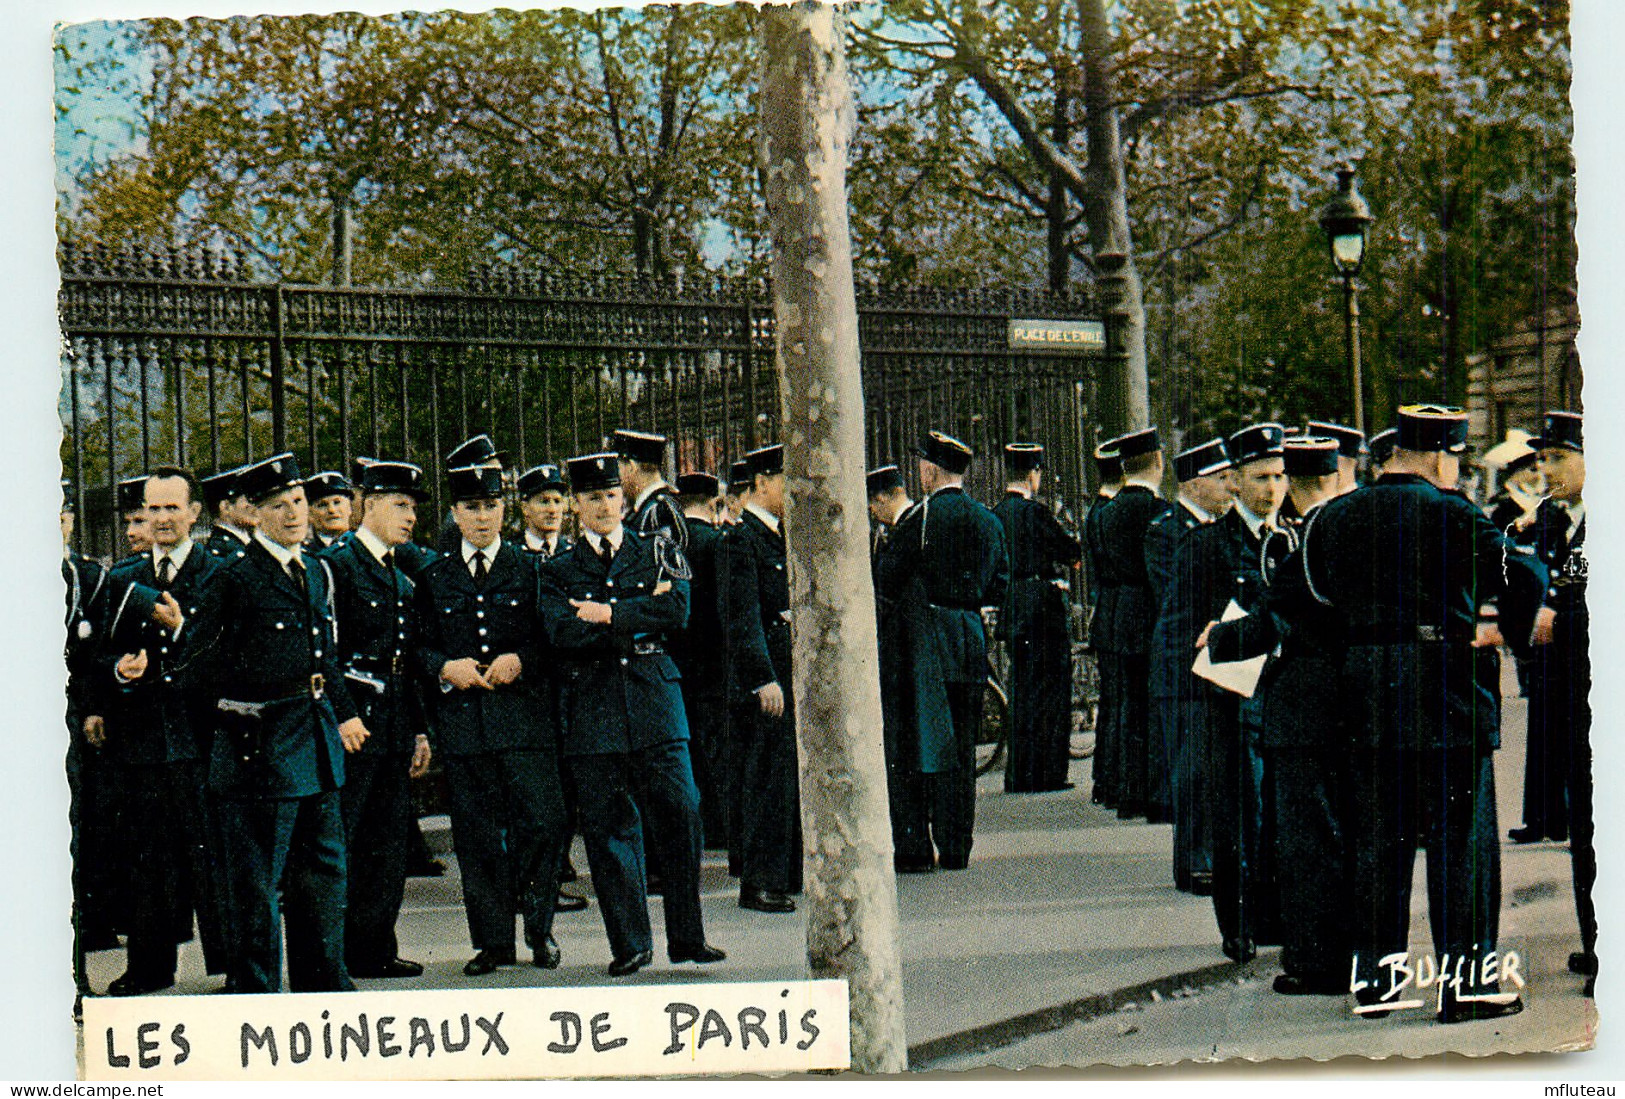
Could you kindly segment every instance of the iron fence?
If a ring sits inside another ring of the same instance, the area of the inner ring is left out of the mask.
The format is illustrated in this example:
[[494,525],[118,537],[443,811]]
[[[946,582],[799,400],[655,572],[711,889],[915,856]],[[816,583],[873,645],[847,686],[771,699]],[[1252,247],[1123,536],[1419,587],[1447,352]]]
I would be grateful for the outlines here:
[[[457,287],[356,288],[255,281],[240,258],[229,254],[63,246],[60,315],[64,338],[63,467],[79,505],[81,545],[118,551],[112,499],[117,480],[169,461],[204,473],[293,449],[308,469],[346,468],[357,454],[415,461],[436,472],[443,451],[473,433],[488,431],[519,467],[597,448],[617,426],[661,431],[674,439],[676,471],[704,468],[726,475],[727,463],[779,436],[770,287],[758,280],[665,281],[489,267]],[[1091,355],[1011,349],[1011,319],[1087,320],[1095,311],[1089,299],[1029,289],[955,290],[868,287],[858,293],[867,421],[867,467],[896,459],[912,481],[908,450],[922,429],[934,427],[959,436],[990,458],[1006,440],[1033,439],[1049,447],[1047,494],[1078,516],[1087,497],[1086,441],[1093,402]],[[981,460],[973,468],[969,488],[991,502],[1000,474],[997,460]],[[437,475],[432,515],[443,507]]]

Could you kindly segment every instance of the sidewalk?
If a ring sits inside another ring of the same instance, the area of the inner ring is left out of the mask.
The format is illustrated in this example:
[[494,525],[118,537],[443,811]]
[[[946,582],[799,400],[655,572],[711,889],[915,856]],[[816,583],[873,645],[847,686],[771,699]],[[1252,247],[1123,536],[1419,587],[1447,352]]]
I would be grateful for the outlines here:
[[[1422,1010],[1375,1021],[1355,1018],[1344,999],[1278,997],[1268,985],[1278,968],[1273,948],[1243,968],[1224,959],[1210,901],[1174,891],[1170,876],[1171,827],[1121,821],[1087,801],[1088,760],[1072,763],[1073,791],[1006,796],[1000,774],[985,776],[979,786],[977,836],[970,867],[964,872],[898,876],[908,1040],[914,1070],[1071,1064],[1146,1064],[1227,1058],[1419,1055],[1450,1050],[1479,1053],[1585,1047],[1595,1026],[1595,1009],[1563,964],[1577,946],[1567,849],[1560,844],[1503,847],[1504,896],[1501,946],[1524,954],[1526,1011],[1509,1020],[1440,1027]],[[460,969],[470,956],[455,859],[445,855],[449,873],[440,879],[410,878],[399,933],[401,955],[425,963],[425,975],[410,981],[360,981],[361,987],[393,989],[605,984],[610,955],[597,906],[556,921],[564,965],[550,973],[524,964],[472,981]],[[704,967],[666,963],[660,905],[654,901],[655,964],[627,980],[644,983],[794,980],[806,976],[803,917],[742,911],[722,857],[708,854],[701,878],[708,939],[730,953],[726,963]],[[1511,701],[1504,716],[1508,743],[1496,763],[1502,832],[1520,821],[1523,703]],[[195,943],[186,945],[176,993],[208,992],[218,981],[203,977]],[[1420,858],[1413,902],[1412,951],[1426,951],[1428,938]],[[99,990],[122,970],[122,951],[91,955],[91,983]],[[445,818],[425,820],[432,848],[450,849]],[[587,863],[578,841],[574,863],[585,874]]]

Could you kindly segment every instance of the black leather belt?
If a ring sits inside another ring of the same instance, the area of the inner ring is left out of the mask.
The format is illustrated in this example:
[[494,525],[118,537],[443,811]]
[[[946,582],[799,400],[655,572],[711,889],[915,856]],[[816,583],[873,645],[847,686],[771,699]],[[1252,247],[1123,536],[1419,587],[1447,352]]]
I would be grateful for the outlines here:
[[634,641],[631,647],[631,655],[641,656],[666,655],[667,651],[659,641]]
[[304,698],[319,699],[325,695],[325,678],[320,672],[308,676],[232,688],[233,700],[250,703],[260,703]]
[[974,614],[980,614],[982,607],[978,604],[954,604],[932,601],[931,605],[940,609],[968,612]]
[[364,657],[358,656],[349,661],[349,666],[361,671],[377,675],[403,675],[406,671],[406,657],[400,653],[388,658]]

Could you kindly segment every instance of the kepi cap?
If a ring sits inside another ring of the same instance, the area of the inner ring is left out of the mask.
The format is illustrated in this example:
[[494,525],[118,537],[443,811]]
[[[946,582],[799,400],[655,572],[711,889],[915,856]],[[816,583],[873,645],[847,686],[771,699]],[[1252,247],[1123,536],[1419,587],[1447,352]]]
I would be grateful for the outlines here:
[[518,494],[521,499],[527,499],[546,489],[551,489],[566,493],[568,487],[562,468],[555,463],[543,463],[532,467],[520,476],[517,483]]
[[904,487],[904,481],[900,468],[892,463],[869,471],[866,476],[867,497],[873,498],[891,490]]
[[1545,415],[1543,428],[1540,436],[1529,441],[1535,449],[1567,449],[1583,453],[1583,420],[1581,414],[1570,411],[1548,411]]
[[737,494],[749,490],[751,486],[751,477],[749,463],[743,460],[732,462],[729,471],[728,492]]
[[1410,451],[1460,453],[1466,450],[1469,422],[1467,413],[1459,407],[1430,404],[1414,404],[1401,407],[1398,411],[1396,447]]
[[466,466],[448,470],[446,475],[452,502],[499,498],[502,494],[502,469],[492,466]]
[[1152,453],[1161,449],[1160,434],[1155,426],[1122,435],[1113,440],[1108,441],[1105,445],[1113,448],[1120,459],[1126,460]]
[[480,465],[491,462],[504,463],[506,457],[505,452],[497,450],[490,436],[482,433],[460,443],[444,456],[444,465],[448,470]]
[[1375,465],[1382,465],[1391,459],[1398,440],[1398,433],[1397,428],[1390,427],[1372,436],[1368,444],[1368,451],[1371,461]]
[[368,459],[359,485],[364,495],[407,494],[420,501],[429,498],[429,493],[425,485],[425,476],[421,467],[411,463]]
[[[665,435],[620,429],[614,432],[613,441],[618,456],[634,462],[658,466],[663,464],[668,440]],[[572,483],[574,483],[573,470],[572,466]]]
[[1214,438],[1209,441],[1182,451],[1174,456],[1174,467],[1176,479],[1181,483],[1232,468],[1233,463],[1222,438]]
[[305,480],[307,500],[312,503],[327,496],[340,495],[349,495],[353,490],[353,485],[343,474],[335,470],[328,470],[313,475]]
[[1344,425],[1321,421],[1307,421],[1307,434],[1311,436],[1331,438],[1337,442],[1339,455],[1347,458],[1358,459],[1366,450],[1366,442],[1364,433],[1355,428]]
[[717,477],[704,471],[685,473],[677,477],[673,486],[679,496],[697,496],[712,499],[721,493],[721,483]]
[[751,476],[768,476],[782,474],[784,470],[784,448],[782,444],[773,444],[748,452],[745,457]]
[[1093,458],[1100,478],[1104,483],[1120,480],[1123,474],[1121,458],[1115,449],[1114,442],[1108,441],[1100,444],[1093,449]]
[[970,466],[974,453],[967,444],[942,432],[933,430],[922,436],[914,451],[917,457],[930,462],[954,475],[962,475]]
[[242,495],[235,485],[238,468],[230,468],[216,473],[200,481],[200,493],[207,509],[211,514],[219,504]]
[[621,482],[619,467],[619,455],[613,451],[573,457],[567,460],[570,485],[573,493],[582,493],[619,486]]
[[1340,441],[1331,437],[1306,435],[1285,440],[1283,446],[1285,472],[1287,476],[1295,478],[1321,477],[1338,474],[1338,459],[1341,453]]
[[1041,444],[1020,442],[1006,444],[1003,450],[1004,463],[1007,470],[1012,473],[1026,473],[1043,467],[1044,449]]
[[303,480],[297,460],[291,452],[284,452],[241,468],[236,475],[235,486],[236,494],[245,496],[256,505],[277,494],[302,484]]
[[1248,426],[1230,436],[1226,445],[1231,459],[1238,468],[1252,462],[1282,457],[1285,435],[1284,426],[1275,422],[1266,422]]

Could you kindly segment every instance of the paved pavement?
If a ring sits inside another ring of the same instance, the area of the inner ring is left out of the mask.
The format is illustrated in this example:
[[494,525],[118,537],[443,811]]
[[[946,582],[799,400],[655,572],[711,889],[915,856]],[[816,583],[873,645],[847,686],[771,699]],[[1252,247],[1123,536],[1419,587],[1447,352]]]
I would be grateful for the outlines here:
[[[1557,844],[1504,847],[1503,945],[1525,957],[1527,1011],[1508,1020],[1442,1027],[1420,1011],[1379,1021],[1354,1018],[1343,999],[1279,997],[1269,989],[1277,952],[1269,950],[1245,968],[1225,960],[1209,901],[1175,892],[1169,880],[1170,827],[1120,821],[1087,801],[1088,761],[1073,762],[1074,790],[1032,795],[1005,795],[997,774],[981,780],[976,844],[968,870],[898,877],[908,1036],[914,1069],[1153,1064],[1235,1058],[1425,1055],[1450,1050],[1477,1053],[1586,1048],[1596,1028],[1595,1008],[1563,965],[1577,945],[1567,849]],[[556,933],[565,961],[557,972],[519,965],[471,982],[460,971],[470,954],[454,857],[443,879],[410,879],[399,931],[402,955],[425,963],[425,975],[412,981],[358,983],[371,989],[604,984],[609,952],[597,907],[558,918]],[[701,877],[708,938],[730,953],[725,964],[670,966],[657,948],[655,965],[629,979],[635,982],[778,980],[805,976],[803,918],[738,909],[736,888],[719,856],[708,856]],[[1523,705],[1512,700],[1505,715],[1507,744],[1496,764],[1502,831],[1520,821]],[[218,982],[203,976],[195,945],[186,946],[176,993],[206,992]],[[1412,950],[1428,949],[1421,858],[1413,901]],[[99,990],[122,970],[121,951],[91,955],[92,984]],[[449,848],[446,821],[427,820],[432,846]],[[652,906],[657,944],[663,927],[658,900]],[[587,866],[578,842],[575,865]]]

